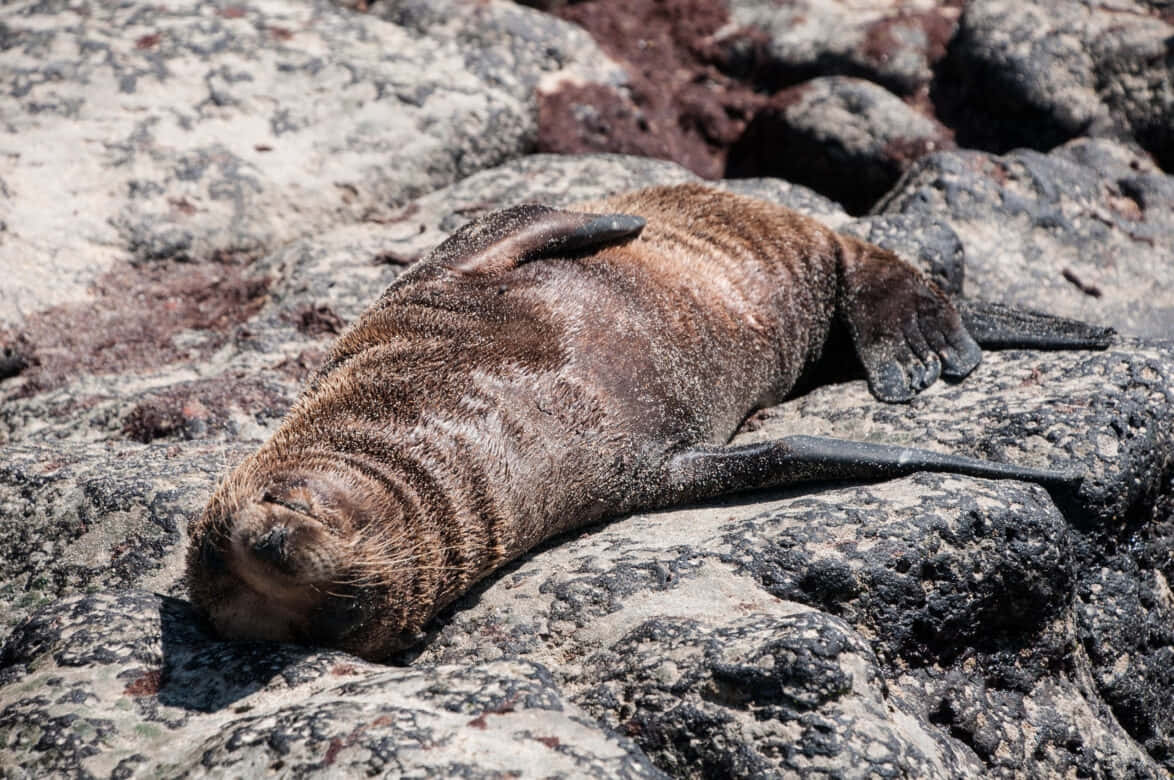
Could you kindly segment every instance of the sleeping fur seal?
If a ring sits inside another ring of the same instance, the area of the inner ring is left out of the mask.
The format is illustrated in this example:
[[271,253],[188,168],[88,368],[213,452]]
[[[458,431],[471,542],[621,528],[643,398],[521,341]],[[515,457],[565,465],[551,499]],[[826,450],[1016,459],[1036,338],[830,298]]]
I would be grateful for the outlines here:
[[[582,212],[524,205],[493,213],[462,228],[396,281],[337,341],[329,358],[273,437],[223,481],[190,531],[187,578],[192,600],[225,637],[291,640],[338,647],[375,660],[416,640],[426,622],[476,581],[551,536],[623,513],[804,480],[888,477],[929,469],[1071,487],[1080,477],[899,447],[797,436],[740,447],[726,444],[747,415],[784,397],[820,356],[835,328],[847,332],[876,398],[905,402],[941,377],[962,378],[979,364],[980,349],[953,303],[917,270],[879,247],[843,236],[789,209],[694,184],[648,189],[585,205]],[[969,311],[989,341],[1061,348],[1104,347],[1111,332],[1064,320],[972,305]]]

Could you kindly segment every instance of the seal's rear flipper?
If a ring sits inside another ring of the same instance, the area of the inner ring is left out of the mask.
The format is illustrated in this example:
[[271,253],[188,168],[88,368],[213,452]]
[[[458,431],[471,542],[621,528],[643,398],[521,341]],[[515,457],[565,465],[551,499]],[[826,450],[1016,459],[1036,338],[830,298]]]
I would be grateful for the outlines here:
[[1104,349],[1109,346],[1116,332],[1111,328],[1096,326],[1083,322],[1015,308],[1001,304],[972,299],[954,300],[965,327],[982,347],[998,349],[1005,348],[1050,349]]
[[441,267],[461,274],[480,275],[499,273],[538,259],[597,249],[636,237],[647,223],[642,217],[624,214],[594,214],[559,210],[537,204],[524,204],[490,213],[464,226],[433,250],[419,265],[426,267]]
[[901,446],[797,435],[766,442],[736,446],[695,448],[675,454],[667,464],[667,474],[654,505],[664,506],[706,499],[730,493],[809,482],[884,479],[925,471],[953,473],[995,479],[1014,479],[1040,484],[1059,502],[1071,502],[1082,481],[1082,475],[1076,472],[1029,468]]

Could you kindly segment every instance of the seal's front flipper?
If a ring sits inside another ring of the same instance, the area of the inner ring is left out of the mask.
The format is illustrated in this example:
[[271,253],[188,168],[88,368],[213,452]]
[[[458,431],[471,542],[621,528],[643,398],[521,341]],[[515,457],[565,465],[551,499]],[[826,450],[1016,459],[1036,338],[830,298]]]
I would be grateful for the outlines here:
[[1076,472],[1045,470],[998,463],[903,446],[849,441],[832,438],[796,435],[766,442],[737,446],[696,448],[677,453],[668,460],[661,494],[654,503],[663,506],[700,500],[737,492],[809,482],[886,479],[924,471],[946,472],[995,479],[1013,479],[1038,483],[1058,498],[1069,499],[1080,486],[1083,477]]
[[466,275],[482,275],[500,273],[534,260],[596,249],[636,237],[646,224],[644,218],[623,214],[595,214],[566,211],[535,204],[523,204],[488,214],[464,226],[443,242],[421,262]]
[[843,245],[840,269],[841,281],[837,304],[840,316],[847,326],[857,353],[865,369],[870,391],[880,400],[891,402],[907,401],[937,380],[940,374],[956,380],[969,374],[980,362],[981,350],[964,326],[961,318],[951,302],[930,280],[892,253],[862,242],[847,239]]
[[1025,310],[1021,310],[1001,304],[972,299],[954,301],[965,327],[982,347],[993,348],[1064,349],[1104,349],[1109,346],[1116,332],[1111,328],[1096,326],[1083,322]]

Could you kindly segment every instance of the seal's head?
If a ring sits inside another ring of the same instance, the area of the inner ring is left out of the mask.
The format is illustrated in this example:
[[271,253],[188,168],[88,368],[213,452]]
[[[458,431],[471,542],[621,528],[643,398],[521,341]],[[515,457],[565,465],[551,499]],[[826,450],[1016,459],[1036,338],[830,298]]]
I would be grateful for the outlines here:
[[199,519],[189,529],[190,543],[187,559],[187,585],[194,605],[207,615],[217,632],[226,638],[289,641],[336,647],[375,660],[414,641],[418,633],[404,629],[409,620],[403,582],[397,582],[389,552],[403,548],[385,502],[381,505],[363,489],[334,474],[292,474],[260,484],[244,469],[231,476],[217,491]]

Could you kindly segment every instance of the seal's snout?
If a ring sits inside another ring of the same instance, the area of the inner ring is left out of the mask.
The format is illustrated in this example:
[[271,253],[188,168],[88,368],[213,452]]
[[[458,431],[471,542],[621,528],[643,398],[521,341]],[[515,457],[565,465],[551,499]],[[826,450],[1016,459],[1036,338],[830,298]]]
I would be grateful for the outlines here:
[[334,533],[320,522],[310,518],[285,517],[279,512],[263,512],[260,531],[252,533],[247,531],[242,534],[242,557],[261,564],[263,570],[272,570],[295,582],[306,584],[328,582],[336,578],[341,562],[341,551]]
[[[370,496],[351,484],[327,475],[285,475],[260,486],[246,481],[226,483],[189,529],[187,584],[194,604],[205,613],[217,634],[224,638],[308,642],[365,650],[386,632],[377,615],[386,595],[386,586],[370,575],[364,552],[373,546],[366,522],[373,513]],[[385,553],[381,542],[374,542],[375,552]]]
[[344,560],[344,550],[336,531],[318,519],[286,506],[266,501],[262,501],[245,508],[239,513],[233,540],[233,557],[237,574],[261,591],[277,593],[294,585],[327,584],[337,579]]
[[280,525],[272,528],[253,544],[251,553],[259,559],[269,563],[280,569],[289,569],[286,563],[288,555],[287,542],[290,535],[288,527]]

